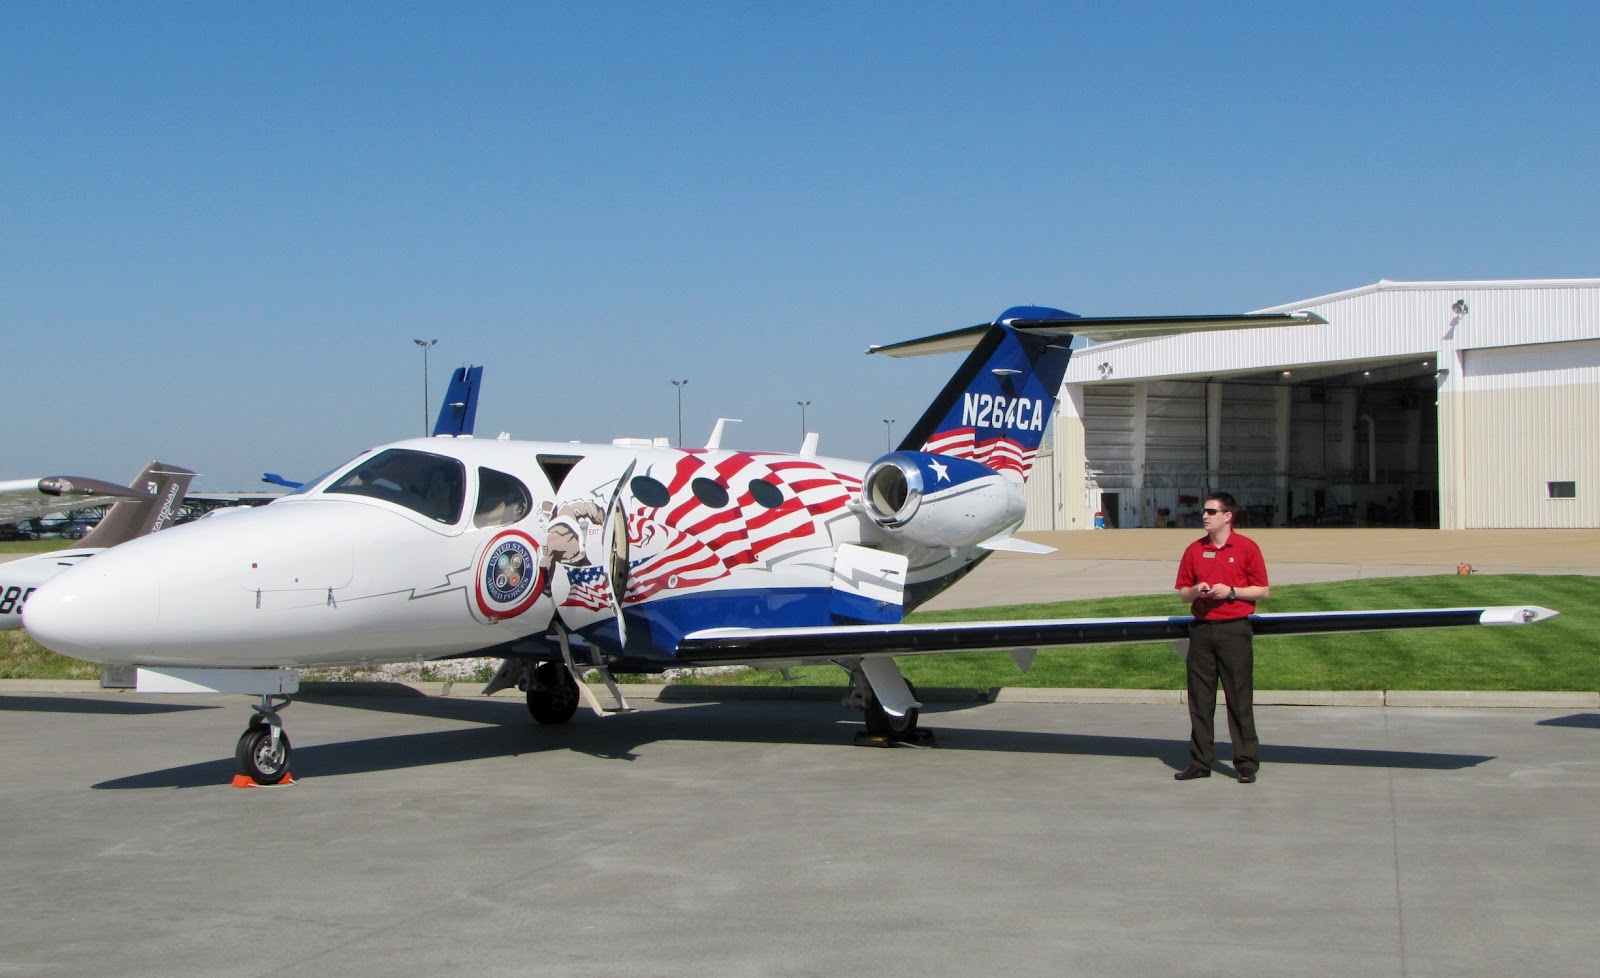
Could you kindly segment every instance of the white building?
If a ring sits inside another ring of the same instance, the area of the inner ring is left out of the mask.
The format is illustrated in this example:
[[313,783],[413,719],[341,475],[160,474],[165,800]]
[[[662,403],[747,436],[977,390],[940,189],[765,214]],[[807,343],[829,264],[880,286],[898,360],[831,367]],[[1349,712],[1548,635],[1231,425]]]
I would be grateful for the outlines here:
[[1039,458],[1030,484],[1029,529],[1088,529],[1099,511],[1111,526],[1198,525],[1198,504],[1208,490],[1228,490],[1249,508],[1252,525],[1407,525],[1449,528],[1600,527],[1600,279],[1410,283],[1388,282],[1262,310],[1268,312],[1315,311],[1328,324],[1193,334],[1094,345],[1076,352],[1069,366],[1055,423],[1053,454]]

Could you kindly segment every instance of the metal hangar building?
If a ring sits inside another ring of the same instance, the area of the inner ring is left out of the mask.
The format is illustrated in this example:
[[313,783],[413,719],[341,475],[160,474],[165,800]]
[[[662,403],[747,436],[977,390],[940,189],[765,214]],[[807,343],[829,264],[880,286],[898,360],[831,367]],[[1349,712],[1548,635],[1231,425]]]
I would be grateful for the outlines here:
[[1207,491],[1229,490],[1247,510],[1251,526],[1384,525],[1453,528],[1600,528],[1600,279],[1569,280],[1387,282],[1265,309],[1260,312],[1314,312],[1328,324],[1191,334],[1093,345],[1075,352],[1063,384],[1050,452],[1041,454],[1030,479],[1028,530],[1199,525],[1199,507]]

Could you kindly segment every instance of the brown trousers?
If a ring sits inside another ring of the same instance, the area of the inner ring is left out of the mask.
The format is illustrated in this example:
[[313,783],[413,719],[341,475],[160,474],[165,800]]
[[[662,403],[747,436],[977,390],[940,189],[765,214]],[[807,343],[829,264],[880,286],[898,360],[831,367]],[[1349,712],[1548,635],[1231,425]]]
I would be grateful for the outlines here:
[[1219,676],[1226,696],[1226,710],[1236,769],[1242,773],[1255,771],[1260,765],[1260,748],[1253,717],[1253,629],[1247,618],[1233,621],[1217,622],[1198,621],[1191,623],[1187,674],[1188,700],[1191,723],[1190,759],[1193,764],[1209,768],[1214,762],[1216,692]]

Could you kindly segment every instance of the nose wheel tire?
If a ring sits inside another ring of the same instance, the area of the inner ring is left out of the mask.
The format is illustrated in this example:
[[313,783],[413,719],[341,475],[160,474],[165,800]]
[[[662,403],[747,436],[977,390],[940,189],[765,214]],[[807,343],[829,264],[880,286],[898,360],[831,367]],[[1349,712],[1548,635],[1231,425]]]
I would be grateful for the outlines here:
[[275,743],[272,726],[261,724],[252,726],[241,736],[236,748],[236,759],[240,773],[250,778],[257,784],[266,785],[280,784],[289,774],[292,748],[287,734],[279,729]]
[[533,680],[529,685],[526,696],[528,709],[535,720],[542,724],[561,724],[571,719],[579,706],[581,695],[571,673],[560,664],[545,662],[535,667]]

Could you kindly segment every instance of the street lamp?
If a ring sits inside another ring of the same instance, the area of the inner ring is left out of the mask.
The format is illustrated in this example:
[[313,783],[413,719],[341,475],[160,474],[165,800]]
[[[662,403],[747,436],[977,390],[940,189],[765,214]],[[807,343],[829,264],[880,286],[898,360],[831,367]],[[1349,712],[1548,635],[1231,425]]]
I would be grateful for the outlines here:
[[801,410],[802,428],[802,442],[808,433],[806,423],[806,408],[812,402],[808,400],[806,401],[796,401]]
[[414,339],[415,344],[422,348],[424,363],[424,418],[423,433],[425,438],[429,430],[428,423],[429,393],[428,370],[428,352],[431,347],[437,344],[437,339],[428,340]]
[[886,426],[886,451],[892,451],[892,426],[896,419],[883,419]]
[[683,442],[682,399],[683,387],[689,383],[688,379],[681,380],[671,380],[670,383],[675,387],[677,394],[678,428],[678,435],[677,444],[681,447]]

